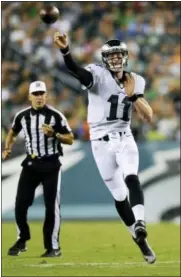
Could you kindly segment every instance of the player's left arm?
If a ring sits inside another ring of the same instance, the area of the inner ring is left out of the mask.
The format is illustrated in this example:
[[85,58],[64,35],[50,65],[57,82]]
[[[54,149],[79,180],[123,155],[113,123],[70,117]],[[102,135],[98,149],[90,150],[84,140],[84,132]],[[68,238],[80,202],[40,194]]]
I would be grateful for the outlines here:
[[141,76],[137,75],[134,77],[132,74],[128,73],[126,75],[126,79],[124,83],[126,93],[130,100],[133,104],[138,114],[143,120],[148,122],[151,123],[152,119],[153,112],[152,109],[148,103],[144,98],[145,80]]
[[141,119],[150,123],[152,122],[152,119],[153,113],[152,109],[148,103],[144,98],[139,98],[134,102],[134,106],[137,112]]

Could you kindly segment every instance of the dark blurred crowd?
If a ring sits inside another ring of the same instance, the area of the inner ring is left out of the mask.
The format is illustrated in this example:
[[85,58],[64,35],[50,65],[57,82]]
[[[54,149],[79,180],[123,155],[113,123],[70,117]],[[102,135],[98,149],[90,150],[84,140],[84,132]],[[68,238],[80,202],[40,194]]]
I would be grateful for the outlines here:
[[42,23],[39,17],[39,11],[47,2],[14,2],[2,2],[2,139],[4,139],[13,117],[16,112],[29,104],[27,99],[29,83],[38,79],[45,81],[49,92],[49,103],[65,114],[77,138],[87,140],[89,136],[86,115],[87,96],[77,84],[75,79],[68,76],[60,51],[53,46],[53,35],[56,30],[69,33],[72,54],[79,64],[85,65],[94,62],[101,62],[100,47],[109,39],[116,38],[126,42],[129,50],[129,62],[128,69],[142,75],[146,80],[145,98],[150,102],[154,112],[153,125],[144,124],[138,117],[135,111],[133,112],[132,127],[134,135],[137,141],[152,140],[180,140],[180,2],[158,2],[136,1],[128,2],[124,1],[82,2],[50,2],[59,8],[60,18],[56,23],[49,25]]

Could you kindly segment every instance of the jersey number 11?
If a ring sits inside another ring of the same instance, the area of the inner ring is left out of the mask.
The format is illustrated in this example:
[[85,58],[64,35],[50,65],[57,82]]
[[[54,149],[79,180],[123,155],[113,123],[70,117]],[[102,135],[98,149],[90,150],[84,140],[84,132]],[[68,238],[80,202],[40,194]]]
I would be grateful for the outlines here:
[[123,106],[123,110],[122,115],[121,117],[117,117],[118,102],[119,96],[117,95],[111,95],[107,102],[109,102],[111,103],[109,117],[107,117],[107,120],[110,121],[120,119],[127,122],[128,121],[130,120],[130,109],[131,105],[130,101],[129,101],[127,96],[124,98],[122,102]]

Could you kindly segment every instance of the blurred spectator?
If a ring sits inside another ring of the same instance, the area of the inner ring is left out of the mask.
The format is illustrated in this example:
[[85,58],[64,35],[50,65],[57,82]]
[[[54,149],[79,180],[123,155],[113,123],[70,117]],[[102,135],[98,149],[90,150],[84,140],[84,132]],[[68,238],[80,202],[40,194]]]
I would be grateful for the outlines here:
[[44,80],[47,85],[49,93],[49,102],[65,114],[68,118],[77,138],[85,140],[89,138],[86,114],[87,96],[77,84],[75,79],[66,74],[64,63],[58,49],[54,47],[52,42],[53,34],[57,29],[63,32],[68,32],[71,39],[70,43],[73,55],[79,64],[85,65],[92,62],[101,62],[100,48],[105,41],[114,38],[124,40],[128,45],[130,59],[128,69],[144,76],[146,80],[146,87],[145,96],[153,108],[154,114],[154,122],[150,127],[142,122],[134,111],[132,126],[136,140],[180,140],[180,27],[180,9],[179,2],[122,1],[80,2],[50,2],[60,9],[60,18],[56,23],[49,25],[42,23],[38,14],[45,2],[27,2],[2,2],[2,90],[3,138],[15,112],[23,106],[28,105],[28,89],[29,83],[37,79]]

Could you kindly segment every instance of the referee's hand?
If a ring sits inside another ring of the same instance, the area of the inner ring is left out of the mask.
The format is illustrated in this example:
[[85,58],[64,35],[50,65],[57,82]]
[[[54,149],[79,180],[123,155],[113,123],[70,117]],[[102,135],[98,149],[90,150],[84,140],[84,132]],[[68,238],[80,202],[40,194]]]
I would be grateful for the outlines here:
[[49,137],[52,137],[54,135],[54,131],[52,127],[53,126],[51,126],[47,124],[42,124],[42,129],[43,133]]
[[4,160],[9,157],[10,157],[11,153],[11,150],[9,149],[4,149],[2,153],[2,160]]

